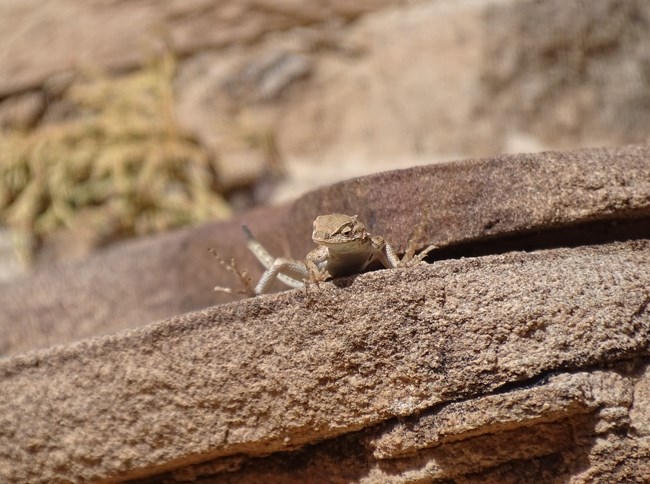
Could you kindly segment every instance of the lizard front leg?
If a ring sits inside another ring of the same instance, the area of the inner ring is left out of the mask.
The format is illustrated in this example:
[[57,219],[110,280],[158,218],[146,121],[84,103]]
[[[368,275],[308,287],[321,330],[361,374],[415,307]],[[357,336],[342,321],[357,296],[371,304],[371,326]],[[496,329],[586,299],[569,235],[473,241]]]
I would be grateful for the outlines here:
[[366,269],[368,265],[376,259],[386,268],[395,268],[400,266],[400,260],[392,247],[387,243],[383,237],[373,237],[371,246],[373,253],[362,269],[362,271]]
[[423,261],[429,252],[438,248],[436,245],[430,245],[418,253],[416,253],[415,246],[414,242],[410,241],[406,252],[401,260],[399,264],[400,267],[409,267],[418,264]]
[[409,241],[409,247],[403,258],[401,260],[392,247],[383,237],[375,237],[373,240],[373,247],[376,254],[376,258],[380,261],[385,268],[408,267],[420,263],[430,252],[438,247],[432,244],[417,254],[416,253],[412,243]]
[[418,240],[421,240],[425,226],[423,221],[417,224],[417,225],[413,234],[409,239],[406,251],[400,262],[400,267],[408,267],[422,262],[429,252],[439,247],[434,245],[430,245],[418,253],[416,253],[418,245]]
[[316,283],[317,285],[321,282],[324,282],[329,279],[331,275],[326,268],[329,255],[329,251],[326,247],[320,246],[308,253],[305,260],[305,265],[309,273],[309,282]]

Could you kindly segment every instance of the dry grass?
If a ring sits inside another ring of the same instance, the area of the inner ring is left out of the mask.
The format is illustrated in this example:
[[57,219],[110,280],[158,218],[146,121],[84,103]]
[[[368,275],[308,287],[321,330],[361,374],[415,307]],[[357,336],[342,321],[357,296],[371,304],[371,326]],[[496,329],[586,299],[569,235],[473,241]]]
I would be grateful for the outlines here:
[[72,119],[42,126],[29,133],[10,132],[0,138],[0,224],[7,226],[23,240],[22,251],[27,257],[50,234],[62,228],[74,229],[83,224],[97,230],[99,241],[144,234],[211,219],[228,217],[230,208],[217,190],[215,165],[209,154],[180,131],[174,120],[172,81],[175,61],[166,56],[142,71],[116,79],[90,75],[85,82],[73,85],[62,100],[73,105],[75,114]]

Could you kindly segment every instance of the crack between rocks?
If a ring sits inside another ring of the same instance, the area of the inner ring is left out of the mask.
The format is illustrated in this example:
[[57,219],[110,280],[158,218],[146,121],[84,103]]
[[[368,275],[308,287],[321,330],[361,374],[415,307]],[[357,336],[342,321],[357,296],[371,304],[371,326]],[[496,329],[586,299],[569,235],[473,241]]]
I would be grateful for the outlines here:
[[542,250],[560,248],[576,248],[582,246],[602,245],[612,243],[640,239],[650,239],[650,216],[643,214],[637,217],[619,218],[614,218],[603,220],[596,220],[568,226],[551,228],[533,229],[525,233],[506,234],[496,235],[485,234],[476,239],[463,241],[445,246],[430,253],[425,261],[430,262],[441,260],[501,254],[514,251],[532,252]]
[[[617,372],[632,377],[639,372],[639,368],[650,361],[649,357],[627,357],[613,361],[577,367],[544,371],[532,377],[515,382],[511,382],[495,388],[491,391],[470,396],[447,401],[432,406],[423,410],[419,413],[403,417],[392,417],[387,419],[347,433],[303,444],[295,448],[260,454],[244,454],[240,452],[230,455],[224,455],[214,459],[198,462],[192,466],[196,468],[194,479],[220,475],[218,474],[204,473],[211,468],[218,468],[224,463],[228,463],[231,459],[236,458],[238,462],[234,469],[227,470],[226,473],[238,470],[239,466],[255,460],[262,459],[277,455],[292,454],[313,446],[326,445],[341,439],[356,439],[363,448],[364,453],[371,455],[373,451],[366,443],[367,437],[376,432],[381,432],[382,427],[389,428],[400,421],[411,419],[416,420],[425,417],[427,413],[437,411],[450,404],[469,402],[476,399],[491,396],[504,395],[514,391],[530,389],[546,384],[551,377],[565,374],[592,373],[597,370]],[[456,444],[479,437],[498,435],[498,432],[488,431],[478,434],[468,432],[466,437],[461,437],[443,442],[438,445],[422,447],[412,454],[397,455],[393,458],[378,459],[378,462],[387,462],[417,456],[418,452],[431,449],[452,442]],[[174,478],[175,473],[171,471],[152,475],[150,477],[135,481],[143,483],[156,482],[164,476]],[[557,420],[545,420],[533,419],[530,424],[517,427],[530,429],[536,426],[550,424]],[[599,405],[582,413],[595,413],[603,405]],[[192,475],[193,471],[189,469],[188,474]],[[177,476],[182,478],[182,474]]]

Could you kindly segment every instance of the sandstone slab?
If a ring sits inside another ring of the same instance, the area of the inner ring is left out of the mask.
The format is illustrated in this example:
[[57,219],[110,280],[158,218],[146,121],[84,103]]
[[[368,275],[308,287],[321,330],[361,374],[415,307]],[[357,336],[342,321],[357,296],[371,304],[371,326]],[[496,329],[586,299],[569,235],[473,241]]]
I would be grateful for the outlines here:
[[[629,360],[641,365],[650,350],[650,242],[640,240],[624,243],[452,260],[404,270],[381,271],[323,285],[316,293],[292,291],[212,308],[119,334],[3,360],[0,364],[0,446],[5,450],[0,465],[3,478],[10,481],[113,480],[141,477],[220,457],[253,456],[288,450],[378,425],[389,420],[414,415],[436,405],[468,399],[538,378],[549,372],[572,372]],[[546,416],[548,442],[565,441],[571,428],[548,417],[555,412],[586,413],[598,405],[599,398],[567,394],[579,403],[567,406],[556,400],[551,409],[530,414]],[[627,412],[632,402],[630,388],[612,400]],[[478,413],[455,433],[461,435],[484,423]],[[428,430],[418,431],[429,443],[415,445],[424,448],[435,445],[437,437]],[[649,456],[646,437],[636,442],[639,455]],[[493,426],[507,425],[507,420],[494,411]],[[460,473],[479,472],[481,466],[469,466]],[[507,450],[487,467],[506,459]],[[521,420],[514,411],[510,420]]]
[[[2,287],[0,323],[4,357],[0,363],[0,479],[19,482],[148,480],[152,482],[206,479],[210,482],[279,482],[324,481],[395,482],[454,479],[460,482],[547,481],[647,481],[650,445],[648,405],[650,338],[650,147],[640,146],[509,156],[422,167],[347,181],[307,195],[293,205],[251,213],[231,222],[199,227],[125,245],[84,262],[56,268]],[[385,235],[401,252],[414,233],[422,244],[437,243],[429,265],[369,273],[327,283],[318,288],[273,294],[176,316],[218,302],[211,287],[237,282],[206,251],[213,246],[225,257],[235,255],[242,266],[256,267],[245,249],[239,225],[244,220],[274,254],[301,256],[310,248],[309,229],[314,215],[329,212],[358,213],[373,233]]]
[[[166,475],[169,482],[191,480],[203,475],[214,475],[205,482],[303,482],[307,480],[326,482],[398,483],[418,481],[431,482],[493,483],[512,482],[646,482],[650,476],[647,460],[650,455],[650,440],[647,434],[630,435],[629,407],[633,390],[648,383],[640,368],[647,367],[647,360],[636,367],[629,362],[606,371],[567,373],[536,380],[482,397],[438,406],[418,417],[397,419],[382,425],[310,446],[308,450],[279,453],[259,459],[223,459],[183,469]],[[377,440],[419,449],[411,454],[383,454],[383,460],[377,461]],[[429,437],[443,429],[448,432],[444,443],[438,440],[432,446]],[[634,405],[644,405],[646,401],[635,401]],[[401,435],[394,441],[396,428]]]
[[214,260],[207,248],[215,248],[226,259],[232,256],[256,278],[262,271],[247,249],[240,225],[245,222],[274,255],[301,258],[314,246],[310,239],[312,221],[317,215],[335,212],[358,214],[373,234],[382,234],[401,253],[414,235],[423,247],[431,243],[442,248],[431,255],[431,260],[541,247],[572,246],[610,240],[650,237],[650,148],[642,144],[618,148],[516,155],[427,166],[353,179],[307,194],[292,205],[250,213],[233,220],[151,238],[110,250],[89,260],[64,266],[0,285],[0,354],[8,355],[129,328],[234,298],[212,292],[214,285],[237,286],[238,281]]

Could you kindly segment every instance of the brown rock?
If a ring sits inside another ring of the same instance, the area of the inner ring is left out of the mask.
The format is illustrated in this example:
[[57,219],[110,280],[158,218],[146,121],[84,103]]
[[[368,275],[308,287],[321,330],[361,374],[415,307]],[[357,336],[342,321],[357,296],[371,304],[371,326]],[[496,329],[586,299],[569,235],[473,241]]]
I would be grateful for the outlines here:
[[[219,474],[211,482],[301,482],[308,480],[319,482],[354,482],[380,483],[424,481],[431,482],[511,482],[646,482],[650,474],[647,462],[650,451],[647,436],[627,436],[627,409],[634,384],[645,384],[645,378],[638,379],[630,374],[631,365],[621,365],[614,371],[565,374],[537,381],[518,389],[436,407],[419,422],[417,418],[399,419],[366,431],[354,433],[315,445],[304,451],[278,453],[262,459],[253,459],[246,463],[229,461],[241,468],[227,473],[216,466],[220,461],[187,468],[170,475],[170,480],[189,480],[203,474]],[[372,453],[373,439],[385,432],[394,437],[394,427],[413,429],[401,435],[400,444],[421,445],[422,430],[427,431],[427,420],[436,427],[449,425],[449,441],[434,448],[422,449],[410,456],[394,456],[390,460],[374,461]],[[477,426],[478,435],[467,432],[466,419]],[[507,418],[503,425],[494,425],[500,414]],[[536,408],[546,416],[536,419]],[[511,411],[515,418],[505,416]]]
[[632,0],[622,3],[615,0],[598,0],[590,2],[588,7],[580,2],[524,0],[510,4],[495,4],[486,9],[484,47],[480,69],[482,81],[477,109],[493,119],[508,119],[507,123],[494,123],[494,136],[501,137],[506,129],[528,132],[557,148],[575,146],[578,139],[589,140],[593,144],[624,143],[642,139],[646,136],[644,128],[650,121],[648,89],[650,81],[646,73],[650,35],[646,27],[650,21],[650,4],[642,0]]
[[0,74],[0,96],[38,86],[51,76],[83,66],[116,69],[132,68],[143,63],[152,50],[160,47],[161,42],[165,37],[174,53],[185,55],[203,48],[225,47],[253,42],[270,33],[294,27],[321,23],[337,18],[348,21],[368,11],[392,2],[388,0],[367,0],[351,3],[338,0],[323,2],[296,2],[288,0],[217,2],[200,0],[167,2],[155,4],[145,1],[88,3],[76,0],[65,0],[52,4],[42,4],[32,1],[4,2],[0,9],[0,65],[4,66]]
[[511,156],[436,165],[392,172],[346,181],[306,195],[288,208],[257,211],[229,222],[185,230],[123,246],[89,260],[47,271],[0,286],[0,350],[6,355],[137,326],[183,312],[205,307],[233,298],[212,292],[214,285],[237,286],[237,278],[223,270],[207,250],[212,246],[226,259],[232,256],[256,278],[261,272],[257,262],[245,248],[240,226],[244,221],[273,254],[301,258],[314,246],[310,239],[312,221],[318,214],[339,212],[359,215],[373,233],[385,236],[400,253],[414,234],[422,247],[431,242],[443,248],[432,255],[434,259],[554,246],[569,246],[626,238],[650,237],[650,186],[649,147],[631,146],[621,148]]
[[[505,481],[646,482],[650,477],[650,418],[647,411],[650,340],[650,147],[629,147],[511,156],[430,166],[351,180],[307,195],[291,206],[248,214],[244,219],[183,231],[122,246],[85,262],[47,271],[0,288],[0,341],[7,357],[0,360],[0,478],[10,482],[111,481],[140,478],[176,481],[208,476],[216,482],[401,482],[418,480]],[[264,296],[190,313],[139,328],[70,343],[81,338],[130,328],[215,302],[212,286],[235,283],[206,251],[212,245],[224,256],[236,255],[241,266],[255,267],[237,226],[244,220],[274,254],[303,256],[311,245],[308,231],[313,215],[336,211],[359,214],[374,234],[383,234],[402,251],[418,222],[424,222],[417,240],[440,245],[429,265],[374,272],[326,283],[314,288]]]
[[[439,418],[422,416],[421,428],[407,429],[399,444],[417,455],[387,466],[369,460],[362,481],[379,482],[387,477],[400,482],[413,476],[446,478],[480,472],[514,460],[559,455],[571,461],[570,452],[597,453],[616,444],[619,457],[630,455],[629,467],[636,458],[650,458],[647,436],[623,435],[630,424],[628,416],[634,385],[643,375],[650,338],[650,244],[646,240],[598,246],[452,260],[404,270],[380,271],[325,285],[307,297],[301,290],[266,296],[190,314],[132,331],[9,359],[0,363],[0,394],[11,397],[0,400],[0,445],[5,451],[0,459],[1,476],[8,481],[98,480],[140,477],[201,461],[244,454],[250,456],[279,452],[343,435],[354,440],[354,432],[419,413],[436,405],[475,398],[477,402],[448,406]],[[621,378],[613,374],[553,378],[535,392],[524,389],[546,374],[578,372],[626,361]],[[267,467],[262,460],[242,467],[243,482],[258,481],[274,469],[273,456]],[[372,445],[382,447],[382,457],[392,456],[395,424]],[[570,476],[579,471],[611,475],[622,467],[580,469],[566,463]],[[337,481],[351,478],[344,466],[328,470]],[[576,391],[561,383],[564,378],[579,386]],[[513,394],[494,398],[480,395],[508,392]],[[451,421],[470,413],[456,428]],[[311,460],[316,475],[323,462]],[[512,412],[498,409],[500,404],[516,407]],[[485,458],[486,448],[499,451]],[[534,435],[525,429],[536,425]],[[543,407],[549,396],[556,399]]]
[[24,130],[34,127],[45,110],[45,96],[39,92],[31,92],[11,97],[0,103],[0,129],[7,129]]
[[[66,343],[93,336],[135,327],[191,310],[209,306],[233,298],[213,291],[215,285],[236,285],[237,280],[220,266],[207,249],[214,248],[225,256],[235,256],[243,267],[256,267],[256,261],[247,250],[240,227],[241,221],[237,220],[176,231],[168,234],[123,244],[80,262],[59,265],[32,275],[12,280],[3,284],[0,297],[0,356]],[[287,210],[269,209],[247,215],[246,220],[257,226],[272,225]]]
[[618,408],[629,408],[633,401],[632,380],[626,379],[614,372],[595,372],[591,373],[566,373],[549,377],[531,386],[450,404],[428,411],[416,416],[401,419],[368,440],[374,456],[380,459],[392,459],[412,455],[425,448],[433,448],[451,442],[467,440],[481,435],[515,431],[523,427],[528,428],[592,412],[601,407]]

